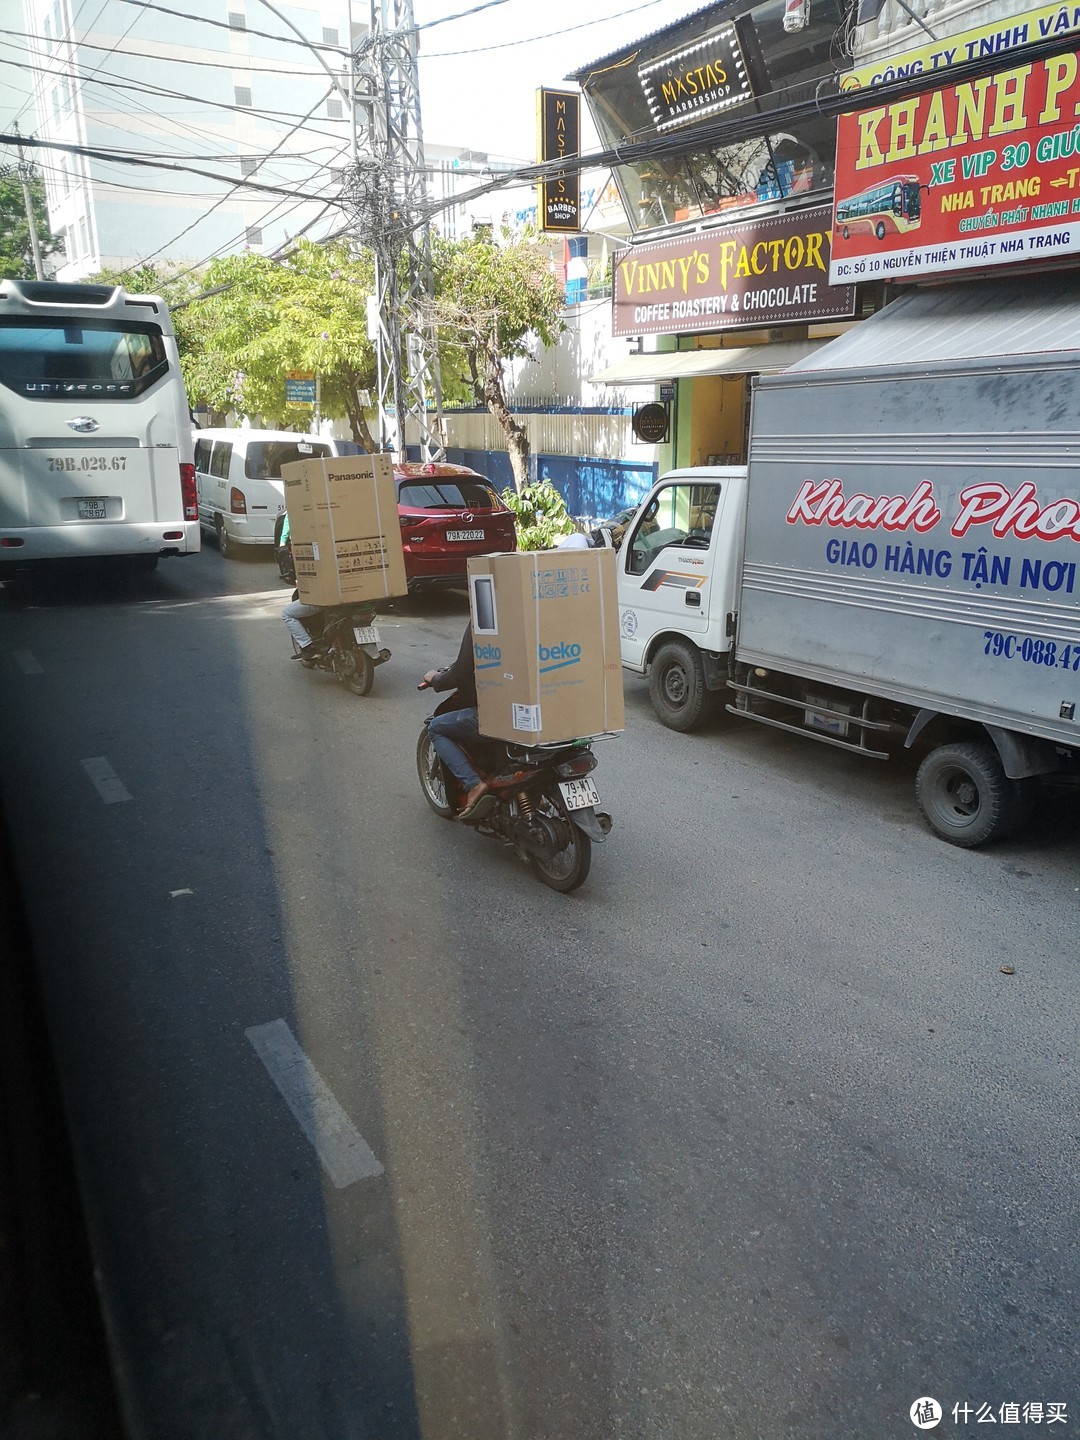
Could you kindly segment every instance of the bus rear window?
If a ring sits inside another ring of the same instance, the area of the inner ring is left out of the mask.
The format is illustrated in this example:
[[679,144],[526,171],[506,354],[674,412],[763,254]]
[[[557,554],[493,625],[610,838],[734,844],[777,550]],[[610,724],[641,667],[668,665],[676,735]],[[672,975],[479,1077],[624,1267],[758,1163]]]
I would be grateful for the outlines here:
[[298,437],[295,441],[266,441],[249,443],[246,451],[245,472],[248,479],[279,479],[282,465],[307,459],[328,457],[331,453],[328,445]]
[[140,395],[169,371],[162,333],[157,326],[81,318],[30,319],[0,317],[0,384],[28,399],[70,399],[77,397],[127,399]]

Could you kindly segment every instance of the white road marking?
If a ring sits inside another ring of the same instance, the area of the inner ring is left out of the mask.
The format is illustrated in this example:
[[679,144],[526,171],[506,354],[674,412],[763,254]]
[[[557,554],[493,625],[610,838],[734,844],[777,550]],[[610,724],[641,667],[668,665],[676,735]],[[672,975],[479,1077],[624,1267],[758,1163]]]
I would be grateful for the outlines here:
[[24,650],[12,652],[14,660],[24,674],[44,674],[43,668],[31,652]]
[[93,757],[80,761],[83,767],[104,802],[108,804],[132,800],[132,798],[105,757]]
[[189,888],[181,888],[169,892],[170,898],[175,898],[183,896],[190,896],[194,894],[193,890]]
[[361,1179],[381,1175],[384,1169],[299,1045],[286,1022],[278,1020],[246,1029],[245,1034],[328,1173],[335,1187],[343,1188]]

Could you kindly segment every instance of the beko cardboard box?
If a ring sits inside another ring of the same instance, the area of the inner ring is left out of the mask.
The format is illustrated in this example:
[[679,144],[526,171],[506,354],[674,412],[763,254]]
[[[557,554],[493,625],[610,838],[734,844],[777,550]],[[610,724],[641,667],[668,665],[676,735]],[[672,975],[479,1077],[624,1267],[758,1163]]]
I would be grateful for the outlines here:
[[468,567],[480,733],[521,744],[550,743],[624,729],[623,690],[614,551],[599,549],[510,553],[469,558]]
[[384,454],[303,460],[281,466],[299,596],[304,602],[320,606],[387,599],[408,593],[391,458]]

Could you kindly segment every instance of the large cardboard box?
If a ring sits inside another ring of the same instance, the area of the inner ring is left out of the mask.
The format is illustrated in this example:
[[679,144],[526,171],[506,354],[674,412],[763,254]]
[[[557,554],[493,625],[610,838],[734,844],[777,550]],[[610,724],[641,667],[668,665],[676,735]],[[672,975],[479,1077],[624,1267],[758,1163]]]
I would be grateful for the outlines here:
[[386,454],[298,461],[281,466],[298,589],[301,600],[314,605],[334,605],[357,601],[376,601],[408,593],[391,458]]
[[551,743],[623,729],[625,723],[614,551],[602,549],[509,553],[469,558],[468,565],[480,731],[484,734],[524,744]]

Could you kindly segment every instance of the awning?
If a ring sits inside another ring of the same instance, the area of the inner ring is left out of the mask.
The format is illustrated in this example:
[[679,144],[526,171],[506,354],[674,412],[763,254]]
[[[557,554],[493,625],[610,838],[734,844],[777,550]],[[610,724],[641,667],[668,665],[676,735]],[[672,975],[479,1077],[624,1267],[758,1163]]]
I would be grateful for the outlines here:
[[631,355],[590,377],[590,383],[611,385],[646,384],[701,376],[732,375],[751,373],[775,373],[808,358],[827,342],[823,340],[801,340],[735,348],[714,348],[691,351],[673,351]]

